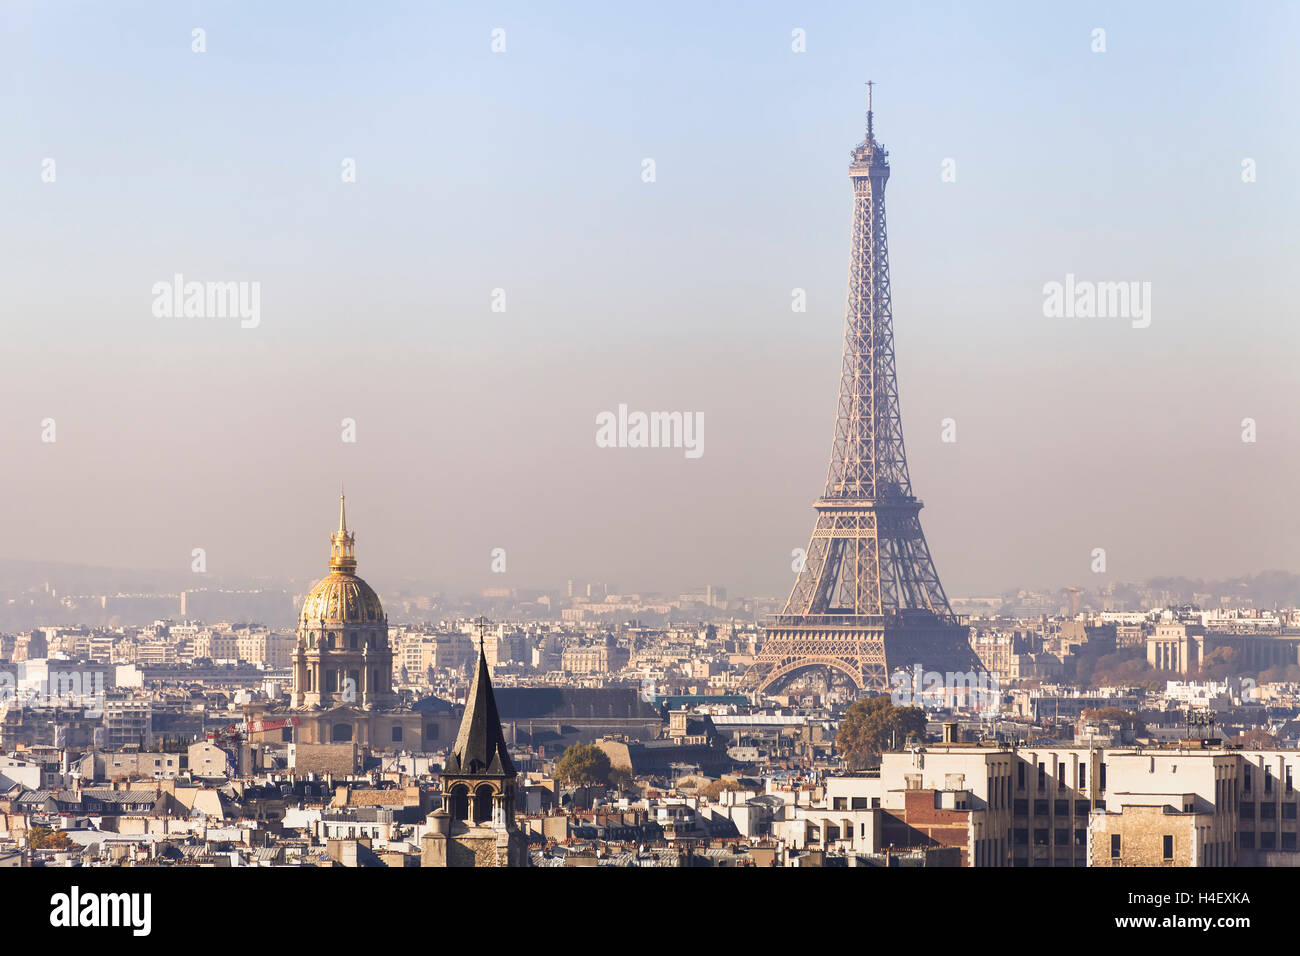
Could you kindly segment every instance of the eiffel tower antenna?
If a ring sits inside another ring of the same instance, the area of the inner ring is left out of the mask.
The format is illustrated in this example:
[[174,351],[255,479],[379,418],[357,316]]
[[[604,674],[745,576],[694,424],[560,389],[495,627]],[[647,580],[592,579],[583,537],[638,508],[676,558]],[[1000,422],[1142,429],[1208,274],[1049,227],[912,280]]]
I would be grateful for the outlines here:
[[872,89],[874,85],[874,81],[867,81],[865,85],[867,86],[868,94],[867,127],[866,139],[868,143],[873,140]]
[[938,577],[918,518],[923,503],[913,495],[904,448],[896,374],[884,196],[889,173],[888,152],[873,138],[872,82],[868,82],[867,136],[852,152],[849,172],[855,199],[841,379],[829,467],[823,495],[815,504],[817,519],[811,541],[784,610],[765,624],[766,639],[742,686],[766,693],[813,668],[847,677],[859,692],[889,690],[889,670],[920,664],[928,670],[971,672],[983,670],[968,644],[969,628],[954,616]]

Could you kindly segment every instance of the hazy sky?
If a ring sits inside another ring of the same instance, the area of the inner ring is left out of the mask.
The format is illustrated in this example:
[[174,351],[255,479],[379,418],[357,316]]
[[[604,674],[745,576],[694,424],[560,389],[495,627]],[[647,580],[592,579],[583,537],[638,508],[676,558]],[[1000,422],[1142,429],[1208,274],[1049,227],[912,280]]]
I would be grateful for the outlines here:
[[[439,588],[556,586],[572,576],[665,591],[708,581],[749,593],[786,594],[792,548],[806,546],[829,455],[839,369],[851,207],[847,151],[862,138],[865,79],[876,80],[876,133],[892,153],[888,205],[899,384],[912,478],[938,571],[950,595],[982,594],[1017,585],[1097,584],[1090,551],[1106,548],[1109,577],[1212,576],[1300,566],[1297,286],[1297,4],[515,4],[457,12],[440,4],[6,3],[0,36],[0,489],[6,504],[0,556],[148,568],[188,567],[192,548],[206,548],[209,572],[293,576],[324,573],[340,481],[346,481],[361,573],[383,591],[387,579],[420,578]],[[704,413],[704,453],[596,447],[595,416],[618,407]],[[1151,282],[1151,326],[1137,329],[1125,318],[1044,318],[1043,285],[1065,279]],[[260,325],[242,329],[238,317],[156,318],[152,287],[180,272],[187,280],[260,282]],[[489,572],[495,547],[506,548],[507,573]],[[957,442],[940,442],[940,421],[956,419]],[[792,312],[791,289],[806,289],[808,311]],[[1244,417],[1256,419],[1257,442],[1241,441]],[[341,441],[343,418],[356,419],[356,443]],[[53,418],[57,441],[42,442],[42,420]],[[792,51],[794,29],[806,30],[806,53]]]

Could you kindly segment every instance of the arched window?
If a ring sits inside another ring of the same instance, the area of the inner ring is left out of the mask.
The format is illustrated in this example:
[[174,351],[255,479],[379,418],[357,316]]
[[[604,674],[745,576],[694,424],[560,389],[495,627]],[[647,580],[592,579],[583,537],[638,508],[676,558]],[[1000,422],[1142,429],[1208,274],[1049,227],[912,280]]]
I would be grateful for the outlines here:
[[475,790],[474,807],[474,822],[478,823],[490,820],[492,815],[492,804],[493,788],[487,784],[482,784]]
[[449,796],[449,813],[454,820],[467,820],[469,815],[469,794],[468,787],[463,784],[456,784],[451,790]]

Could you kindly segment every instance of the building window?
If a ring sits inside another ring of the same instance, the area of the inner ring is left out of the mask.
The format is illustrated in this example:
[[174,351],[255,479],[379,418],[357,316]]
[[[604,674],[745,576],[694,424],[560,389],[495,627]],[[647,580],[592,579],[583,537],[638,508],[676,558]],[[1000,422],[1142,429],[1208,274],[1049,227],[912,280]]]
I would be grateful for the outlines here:
[[352,725],[347,723],[335,723],[332,728],[332,732],[331,736],[332,742],[348,742],[352,741],[353,731]]
[[403,739],[403,727],[400,725],[393,725],[392,730],[392,742],[401,742]]
[[1260,803],[1260,819],[1266,819],[1271,820],[1276,818],[1276,804],[1270,802]]
[[1029,811],[1028,808],[1028,800],[1021,798],[1013,800],[1013,814],[1017,816],[1027,816]]
[[1111,859],[1119,859],[1121,855],[1121,836],[1118,834],[1111,834]]
[[1055,800],[1054,811],[1057,816],[1068,816],[1070,813],[1070,801],[1066,800]]
[[433,741],[438,739],[439,735],[438,730],[438,726],[434,724],[426,725],[425,736],[426,741]]
[[1283,819],[1291,819],[1293,820],[1297,818],[1297,807],[1295,803],[1284,803],[1282,806],[1282,811],[1281,815]]
[[1048,816],[1048,801],[1044,800],[1034,800],[1034,816]]
[[1163,836],[1163,859],[1166,861],[1172,861],[1174,856],[1174,839],[1172,835],[1167,834]]
[[1025,789],[1025,766],[1023,762],[1018,764],[1018,789]]
[[1267,794],[1272,793],[1273,787],[1273,780],[1271,772],[1271,767],[1264,767],[1264,792]]
[[1039,791],[1042,791],[1045,787],[1046,772],[1045,763],[1040,761],[1038,764],[1038,770],[1037,787]]
[[1086,786],[1086,765],[1080,764],[1078,768],[1078,789],[1083,790]]
[[1252,788],[1252,775],[1250,766],[1246,765],[1243,769],[1244,770],[1243,781],[1243,788],[1244,792],[1251,792]]
[[1255,803],[1250,802],[1239,804],[1239,818],[1245,820],[1254,820],[1256,816],[1255,809]]
[[1074,831],[1074,845],[1077,847],[1082,847],[1086,846],[1086,830],[1082,828],[1076,828]]
[[1106,768],[1105,764],[1101,764],[1099,768],[1099,789],[1104,792],[1106,788]]
[[1241,831],[1239,835],[1240,839],[1240,846],[1242,849],[1253,850],[1255,846],[1255,835],[1253,832]]
[[1045,847],[1049,845],[1049,832],[1047,828],[1036,828],[1034,831],[1034,845],[1040,847]]
[[1293,792],[1293,782],[1292,767],[1288,764],[1285,769],[1285,792],[1289,794]]
[[1058,780],[1058,788],[1064,789],[1065,785],[1065,779],[1066,769],[1064,763],[1058,763],[1058,772],[1057,776]]
[[1077,800],[1075,803],[1075,814],[1081,816],[1085,816],[1089,813],[1090,807],[1090,802],[1086,800]]
[[1260,850],[1270,850],[1275,849],[1276,843],[1276,833],[1270,831],[1259,834]]
[[1281,834],[1281,849],[1293,851],[1297,849],[1297,834],[1293,832],[1285,832]]

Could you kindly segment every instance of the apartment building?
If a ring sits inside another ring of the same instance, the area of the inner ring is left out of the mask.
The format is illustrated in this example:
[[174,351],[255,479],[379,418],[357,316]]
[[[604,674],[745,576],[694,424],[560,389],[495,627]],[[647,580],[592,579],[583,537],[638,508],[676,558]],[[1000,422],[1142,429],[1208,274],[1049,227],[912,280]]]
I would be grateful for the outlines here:
[[963,865],[1038,867],[1299,865],[1296,776],[1300,776],[1300,752],[1228,750],[1196,741],[1183,748],[1111,749],[1059,745],[1015,748],[951,743],[884,755],[879,773],[833,776],[826,781],[825,796],[817,805],[791,808],[773,830],[797,847],[874,854],[890,847],[943,846],[961,849]]

